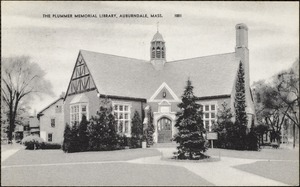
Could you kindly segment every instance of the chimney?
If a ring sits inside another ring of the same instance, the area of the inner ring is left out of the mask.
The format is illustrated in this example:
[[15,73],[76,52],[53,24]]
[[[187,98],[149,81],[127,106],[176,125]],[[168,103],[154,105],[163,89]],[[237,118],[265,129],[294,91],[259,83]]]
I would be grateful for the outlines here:
[[246,111],[248,118],[248,126],[250,129],[251,125],[251,122],[254,116],[254,106],[251,98],[250,85],[250,81],[249,62],[249,58],[248,39],[248,28],[246,24],[242,23],[235,25],[236,33],[236,38],[235,55],[239,60],[239,62],[242,62],[245,74],[245,87],[246,107]]
[[245,24],[241,23],[239,24],[237,24],[235,28],[236,28],[236,49],[239,48],[248,48],[248,28]]

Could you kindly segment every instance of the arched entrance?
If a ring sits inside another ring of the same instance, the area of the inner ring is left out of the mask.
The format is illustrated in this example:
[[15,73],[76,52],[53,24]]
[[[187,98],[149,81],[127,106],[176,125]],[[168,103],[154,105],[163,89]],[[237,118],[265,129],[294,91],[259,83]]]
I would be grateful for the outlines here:
[[165,117],[160,118],[157,122],[158,138],[158,143],[164,143],[171,142],[172,134],[172,121],[169,119]]

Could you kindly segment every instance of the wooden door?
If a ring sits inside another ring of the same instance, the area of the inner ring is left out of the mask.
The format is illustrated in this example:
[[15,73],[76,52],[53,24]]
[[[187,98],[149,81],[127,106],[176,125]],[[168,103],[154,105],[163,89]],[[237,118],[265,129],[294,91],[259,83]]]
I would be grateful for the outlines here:
[[158,121],[157,126],[158,124],[158,143],[164,143],[171,142],[172,134],[172,124],[171,120],[165,117],[164,117],[159,120]]

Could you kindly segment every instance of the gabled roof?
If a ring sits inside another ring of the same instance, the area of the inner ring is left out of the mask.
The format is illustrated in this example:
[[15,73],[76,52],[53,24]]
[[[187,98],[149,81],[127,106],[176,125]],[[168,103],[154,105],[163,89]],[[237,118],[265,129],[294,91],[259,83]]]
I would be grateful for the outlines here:
[[82,50],[80,52],[88,67],[100,94],[118,96],[149,99],[164,81],[179,98],[183,94],[184,88],[189,77],[194,87],[194,94],[199,97],[226,95],[231,94],[235,79],[239,62],[239,59],[235,57],[235,53],[230,53],[194,58],[175,61],[165,63],[163,70],[157,72],[149,61],[148,61],[94,52]]
[[38,113],[37,115],[39,115],[49,108],[53,105],[57,103],[59,101],[63,99],[63,97],[61,97],[59,98],[50,104],[39,112]]

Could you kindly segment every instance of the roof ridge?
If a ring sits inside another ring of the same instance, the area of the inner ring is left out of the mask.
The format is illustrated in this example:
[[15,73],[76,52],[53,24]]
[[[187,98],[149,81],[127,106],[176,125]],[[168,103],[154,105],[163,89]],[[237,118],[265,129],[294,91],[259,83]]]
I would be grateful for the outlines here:
[[231,54],[234,54],[236,52],[227,52],[229,53],[217,54],[210,55],[197,57],[183,59],[171,61],[167,61],[166,63],[171,63],[180,61],[189,60],[200,58],[204,58],[208,57],[219,56]]
[[81,49],[79,50],[80,52],[83,51],[92,53],[96,53],[104,55],[113,56],[123,58],[131,59],[138,60],[146,62],[150,62],[149,61],[141,59],[134,58],[130,57],[122,56],[111,54],[103,53],[99,52],[91,51]]
[[60,97],[54,101],[50,104],[48,105],[39,112],[36,114],[39,114],[43,112],[50,107],[56,103],[60,100],[64,98],[62,97]]

